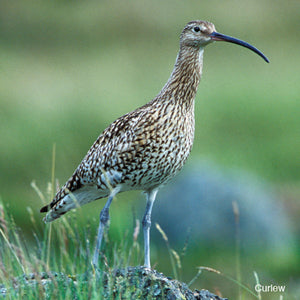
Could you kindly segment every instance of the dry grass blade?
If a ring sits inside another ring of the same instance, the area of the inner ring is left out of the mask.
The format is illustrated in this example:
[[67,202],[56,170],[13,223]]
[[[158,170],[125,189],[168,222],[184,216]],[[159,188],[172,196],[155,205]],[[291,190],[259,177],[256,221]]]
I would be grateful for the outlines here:
[[210,272],[215,273],[222,276],[227,279],[235,283],[242,288],[252,295],[256,298],[259,299],[259,297],[251,290],[245,285],[228,275],[225,274],[220,271],[210,267],[201,266],[197,268],[200,270],[204,270]]
[[0,232],[4,240],[9,248],[11,252],[15,258],[19,265],[22,270],[23,273],[26,273],[24,267],[19,259],[19,258],[12,245],[9,241],[7,237],[1,228],[0,227]]

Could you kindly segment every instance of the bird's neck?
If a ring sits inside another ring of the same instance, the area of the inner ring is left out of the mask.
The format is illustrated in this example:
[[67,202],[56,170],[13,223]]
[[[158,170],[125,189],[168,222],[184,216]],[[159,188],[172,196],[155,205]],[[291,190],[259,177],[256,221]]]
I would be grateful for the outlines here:
[[181,47],[179,52],[175,63],[174,68],[168,81],[158,96],[161,101],[171,101],[177,104],[182,105],[188,108],[194,105],[194,101],[201,76],[202,72],[203,60],[203,48],[198,49],[185,47]]

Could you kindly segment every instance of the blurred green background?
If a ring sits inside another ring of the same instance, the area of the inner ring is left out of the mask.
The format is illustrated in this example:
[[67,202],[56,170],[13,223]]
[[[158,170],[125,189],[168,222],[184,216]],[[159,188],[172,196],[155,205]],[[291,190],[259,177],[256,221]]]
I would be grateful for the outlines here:
[[[26,207],[31,206],[39,219],[38,211],[42,203],[30,185],[33,180],[45,192],[51,179],[52,149],[56,145],[56,163],[55,176],[61,184],[70,176],[98,135],[115,119],[152,99],[161,89],[172,70],[178,49],[179,34],[186,23],[194,19],[203,19],[213,22],[219,32],[245,40],[259,48],[271,61],[267,65],[262,59],[244,48],[224,43],[215,43],[207,47],[205,52],[203,76],[196,100],[196,135],[190,163],[200,158],[212,161],[221,167],[242,169],[273,185],[275,191],[282,201],[294,226],[291,230],[299,234],[300,161],[299,157],[300,111],[300,59],[299,50],[300,2],[267,0],[253,1],[169,1],[136,1],[1,1],[0,6],[0,126],[1,146],[0,176],[2,201],[7,204],[17,223],[30,235],[31,229]],[[112,206],[111,232],[121,239],[126,229],[119,224],[132,224],[132,206],[146,204],[139,192],[121,194]],[[270,263],[265,268],[266,276],[287,283],[300,277],[299,256],[295,255],[283,269],[268,270]],[[104,204],[103,200],[88,205],[78,212],[79,220],[84,227],[87,213],[96,226],[100,210]],[[200,264],[199,259],[195,254],[194,263],[185,267],[189,271]],[[158,262],[157,269],[168,273],[171,266],[160,267]],[[253,269],[243,264],[244,270],[251,276]],[[159,255],[169,255],[163,245]],[[215,268],[222,270],[222,265],[215,264]],[[154,257],[153,261],[163,261],[158,257]],[[201,257],[201,265],[205,263],[205,257]],[[227,272],[232,273],[229,266]]]

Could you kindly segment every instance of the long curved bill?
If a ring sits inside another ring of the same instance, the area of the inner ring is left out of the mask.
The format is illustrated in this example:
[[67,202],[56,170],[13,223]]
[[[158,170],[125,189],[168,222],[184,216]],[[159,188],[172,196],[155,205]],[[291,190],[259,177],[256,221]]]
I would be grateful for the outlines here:
[[240,45],[247,48],[251,50],[260,56],[268,63],[269,63],[269,61],[268,59],[263,53],[253,46],[246,42],[229,36],[216,32],[212,32],[210,35],[211,39],[214,41],[223,41],[232,43]]

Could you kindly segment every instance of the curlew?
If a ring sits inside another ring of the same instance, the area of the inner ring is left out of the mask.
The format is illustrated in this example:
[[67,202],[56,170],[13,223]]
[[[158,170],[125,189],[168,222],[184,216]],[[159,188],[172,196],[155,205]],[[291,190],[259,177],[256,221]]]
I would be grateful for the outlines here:
[[178,173],[183,166],[192,148],[194,136],[194,101],[202,72],[204,47],[215,41],[223,41],[238,44],[253,51],[269,62],[262,52],[244,41],[216,32],[215,26],[211,23],[206,21],[192,21],[185,26],[180,36],[180,49],[172,72],[166,84],[155,98],[143,106],[117,119],[99,136],[73,174],[65,184],[58,192],[50,204],[43,207],[40,212],[48,212],[44,218],[45,223],[53,221],[72,209],[98,199],[108,197],[107,202],[101,212],[96,245],[92,262],[94,266],[98,267],[98,259],[104,230],[108,225],[110,206],[115,195],[121,192],[132,190],[143,190],[146,195],[146,209],[142,221],[144,237],[144,265],[150,269],[150,239],[151,211],[159,188]]

